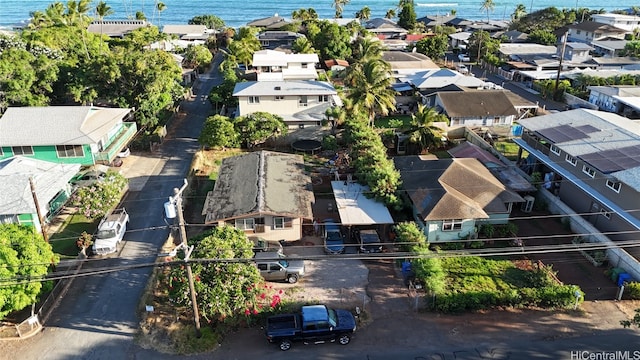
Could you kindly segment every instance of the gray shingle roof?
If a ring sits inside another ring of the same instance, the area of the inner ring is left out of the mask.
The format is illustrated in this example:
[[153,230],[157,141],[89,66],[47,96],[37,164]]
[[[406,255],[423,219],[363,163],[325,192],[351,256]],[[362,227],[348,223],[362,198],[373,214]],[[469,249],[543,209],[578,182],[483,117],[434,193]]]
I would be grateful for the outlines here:
[[48,210],[46,204],[54,198],[60,190],[65,189],[71,179],[80,169],[80,164],[60,164],[19,156],[0,161],[0,204],[0,215],[32,214],[36,212],[28,178],[33,177],[37,196],[41,209],[45,214]]
[[29,146],[52,145],[72,145],[95,144],[117,124],[129,116],[132,109],[124,108],[102,108],[90,106],[50,106],[46,107],[9,107],[0,119],[0,146]]
[[517,115],[518,113],[510,99],[505,95],[504,91],[499,90],[495,91],[489,90],[471,90],[460,92],[441,92],[437,94],[443,105],[444,109],[449,117],[471,117],[502,116]]
[[424,220],[470,219],[479,219],[488,218],[490,213],[507,213],[506,202],[523,202],[522,198],[514,192],[509,190],[498,180],[477,159],[469,158],[430,160],[423,160],[418,156],[401,156],[394,158],[394,162],[401,175],[403,186],[417,211]]
[[304,172],[304,161],[302,156],[268,151],[258,151],[224,159],[220,167],[214,190],[208,194],[203,211],[206,216],[205,223],[211,223],[252,214],[271,214],[292,217],[313,218],[311,205],[314,200],[310,177]]

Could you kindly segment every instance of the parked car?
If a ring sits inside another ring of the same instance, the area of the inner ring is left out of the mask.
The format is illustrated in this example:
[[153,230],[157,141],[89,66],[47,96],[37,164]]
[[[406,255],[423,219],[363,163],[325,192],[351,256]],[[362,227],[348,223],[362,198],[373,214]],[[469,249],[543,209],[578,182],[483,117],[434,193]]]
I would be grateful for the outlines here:
[[119,158],[125,158],[129,156],[130,156],[131,153],[129,147],[127,147],[123,149],[117,154],[118,159]]
[[98,182],[104,181],[106,177],[106,172],[98,169],[92,169],[94,170],[89,170],[78,174],[71,179],[70,182],[74,187],[83,187],[90,186]]
[[265,252],[274,252],[280,255],[284,255],[282,244],[278,241],[271,240],[267,240],[261,237],[250,237],[249,239],[254,243],[253,249],[254,253]]
[[116,209],[107,215],[102,219],[94,236],[93,253],[97,255],[106,255],[117,251],[117,246],[123,239],[129,220],[129,215],[124,208]]
[[293,341],[302,341],[306,344],[316,344],[328,342],[337,342],[342,345],[347,345],[350,341],[351,335],[356,329],[356,323],[354,315],[349,310],[333,309],[323,305],[310,305],[308,306],[303,306],[300,313],[275,315],[268,317],[265,332],[268,341],[279,345],[280,350],[285,351],[290,349]]
[[382,252],[383,248],[378,234],[376,230],[360,230],[357,234],[360,246],[359,251],[363,253],[378,253]]
[[457,55],[459,56],[458,57],[459,61],[464,62],[469,62],[471,61],[469,56],[470,55],[461,53]]
[[464,74],[470,73],[467,67],[463,64],[459,63],[457,64],[456,65],[456,69],[459,73]]
[[323,236],[324,246],[325,253],[330,254],[339,254],[344,253],[345,249],[344,242],[344,238],[341,231],[340,226],[331,219],[327,219],[323,221],[324,232]]
[[297,282],[299,278],[304,276],[305,272],[305,265],[303,260],[287,260],[286,256],[275,252],[257,252],[254,257],[255,261],[261,275],[266,281],[286,281],[292,284]]

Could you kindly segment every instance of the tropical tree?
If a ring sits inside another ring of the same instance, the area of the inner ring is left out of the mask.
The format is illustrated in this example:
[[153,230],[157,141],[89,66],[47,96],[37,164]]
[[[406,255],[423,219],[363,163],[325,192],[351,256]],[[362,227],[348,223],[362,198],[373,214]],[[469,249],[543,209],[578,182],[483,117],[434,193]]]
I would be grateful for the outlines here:
[[265,112],[256,112],[251,114],[239,117],[235,121],[235,130],[239,133],[240,141],[250,148],[263,143],[269,139],[281,136],[286,135],[287,131],[287,127],[282,118],[279,116]]
[[446,116],[438,113],[434,108],[430,108],[420,104],[416,113],[412,114],[411,128],[407,133],[409,136],[409,142],[418,146],[419,153],[425,150],[429,150],[442,144],[443,131],[439,128],[433,125],[436,122],[447,122]]
[[156,1],[155,10],[156,8],[157,13],[158,23],[158,27],[161,27],[161,14],[165,9],[166,11],[166,5],[162,2],[160,2]]
[[305,54],[316,53],[316,51],[313,47],[313,44],[305,37],[300,37],[296,39],[292,45],[292,50],[294,53]]
[[389,64],[379,59],[372,59],[360,64],[355,64],[349,67],[347,73],[345,80],[349,87],[348,93],[347,97],[353,101],[353,106],[356,111],[361,110],[367,114],[370,126],[372,127],[376,114],[388,115],[390,111],[395,111],[395,99],[396,91],[390,88],[393,81]]
[[212,29],[220,31],[225,28],[225,22],[219,17],[214,15],[208,14],[210,15],[202,15],[196,16],[189,20],[187,24],[194,25],[205,25],[208,29]]
[[100,22],[100,36],[102,39],[103,31],[103,22],[105,17],[113,14],[114,12],[112,8],[107,5],[105,1],[100,1],[96,7],[96,14],[98,15]]
[[352,52],[353,62],[364,63],[370,60],[377,60],[381,59],[384,50],[384,46],[382,42],[378,39],[370,35],[363,37],[358,37],[352,45],[353,49]]
[[43,284],[40,280],[48,273],[49,265],[54,265],[58,263],[59,259],[53,252],[50,244],[44,241],[43,237],[31,226],[12,224],[0,224],[0,274],[3,283],[0,287],[0,320],[12,312],[21,310],[37,302]]
[[292,13],[292,19],[294,20],[298,20],[302,22],[305,22],[310,20],[314,20],[318,19],[318,15],[315,9],[311,8],[306,9],[302,8],[301,9],[295,10]]
[[368,6],[365,6],[360,10],[355,13],[356,20],[357,19],[361,21],[369,19],[371,15],[371,11],[369,7]]
[[320,57],[324,59],[348,59],[352,53],[351,44],[352,34],[348,28],[326,20],[324,21],[307,23],[307,34],[312,43],[314,48],[320,52]]
[[622,52],[623,56],[640,57],[640,40],[633,40],[627,42]]
[[399,5],[400,11],[398,17],[398,25],[403,28],[408,30],[412,30],[416,27],[417,18],[416,14],[413,0],[400,0]]
[[437,34],[439,35],[425,37],[420,40],[416,43],[416,48],[417,52],[424,54],[428,56],[433,59],[441,58],[445,53],[448,47],[448,36],[444,34]]
[[394,9],[389,9],[385,14],[385,18],[388,19],[392,19],[396,17],[396,10]]
[[228,117],[220,115],[214,115],[214,116],[207,118],[199,137],[198,140],[201,145],[216,148],[227,148],[238,147],[240,144],[239,133],[235,130],[233,121]]
[[73,196],[72,201],[79,208],[79,212],[89,219],[97,219],[104,216],[114,207],[120,202],[123,191],[127,184],[127,180],[123,175],[109,169],[104,180],[85,187],[80,187]]
[[344,7],[346,5],[351,1],[349,0],[333,0],[332,7],[336,8],[335,9],[335,18],[342,18]]
[[535,30],[529,33],[528,40],[530,42],[545,45],[555,45],[557,41],[557,37],[554,33],[544,30]]
[[259,51],[262,47],[256,35],[257,29],[249,27],[241,27],[238,32],[230,43],[228,47],[229,52],[233,55],[238,63],[242,63],[247,68],[252,61],[254,52]]
[[[245,315],[257,314],[261,312],[271,310],[279,305],[280,299],[278,294],[269,294],[256,266],[243,260],[253,258],[253,245],[243,231],[230,226],[218,226],[194,238],[189,239],[189,244],[193,245],[194,249],[191,255],[191,259],[237,259],[241,261],[218,261],[210,263],[191,262],[191,264],[198,305],[201,316],[211,322],[221,322],[228,318]],[[171,301],[176,304],[187,307],[191,305],[189,286],[183,266],[176,266],[171,268],[166,279],[166,283]]]
[[425,245],[428,244],[426,236],[423,231],[419,228],[415,222],[403,222],[399,223],[393,227],[393,231],[395,235],[395,242],[399,243],[403,251],[408,252],[413,251],[415,246]]
[[527,14],[526,6],[523,4],[518,4],[514,10],[514,11],[511,16],[511,20],[518,20],[523,17]]
[[480,10],[485,11],[486,11],[487,15],[487,22],[491,21],[490,20],[490,12],[494,12],[493,11],[495,7],[495,4],[493,0],[483,0],[482,6],[481,6]]
[[202,45],[189,45],[185,51],[184,56],[184,61],[194,68],[202,69],[211,63],[213,56],[210,50],[206,46]]

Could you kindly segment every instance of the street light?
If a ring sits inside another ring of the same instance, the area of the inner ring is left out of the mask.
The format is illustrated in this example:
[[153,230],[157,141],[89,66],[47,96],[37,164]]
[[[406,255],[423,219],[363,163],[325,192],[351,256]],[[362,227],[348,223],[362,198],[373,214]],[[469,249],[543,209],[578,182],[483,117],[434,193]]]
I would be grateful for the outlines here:
[[186,265],[190,294],[193,308],[195,329],[196,329],[196,335],[199,339],[201,336],[199,315],[192,271],[191,266],[189,262],[190,256],[193,250],[193,246],[188,246],[182,205],[182,193],[186,188],[188,184],[187,180],[184,178],[184,185],[179,189],[174,187],[174,196],[169,198],[168,202],[164,204],[165,212],[165,216],[170,219],[175,219],[176,214],[180,231],[181,244],[172,250],[169,254],[171,256],[176,256],[178,248],[185,251],[184,261]]

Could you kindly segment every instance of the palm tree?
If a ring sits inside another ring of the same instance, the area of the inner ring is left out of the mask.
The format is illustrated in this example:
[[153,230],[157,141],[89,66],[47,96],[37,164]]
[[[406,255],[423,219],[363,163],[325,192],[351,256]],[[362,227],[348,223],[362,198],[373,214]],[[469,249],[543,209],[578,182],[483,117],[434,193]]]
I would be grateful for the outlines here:
[[301,9],[295,10],[292,13],[292,19],[297,20],[304,22],[310,20],[317,19],[318,15],[314,8],[310,8],[306,9],[302,8]]
[[301,37],[297,39],[296,39],[292,45],[292,50],[294,53],[305,54],[309,54],[317,52],[314,50],[313,45],[306,37]]
[[429,150],[434,147],[438,146],[442,143],[441,139],[443,135],[443,131],[439,128],[434,126],[434,122],[446,122],[447,118],[443,115],[438,113],[434,108],[429,108],[421,104],[420,104],[416,113],[412,114],[411,129],[407,132],[410,142],[417,145],[420,153],[425,150]]
[[517,20],[523,17],[527,14],[526,6],[523,4],[518,4],[515,9],[512,15],[511,16],[512,20]]
[[396,91],[391,89],[392,79],[390,65],[386,62],[380,59],[372,59],[362,63],[357,63],[349,67],[344,81],[349,85],[350,89],[347,96],[353,103],[353,107],[356,112],[361,111],[367,114],[370,125],[373,126],[373,122],[375,118],[376,114],[388,115],[390,111],[395,111],[395,99]]
[[333,4],[332,5],[335,9],[335,18],[342,18],[342,14],[344,9],[344,6],[348,4],[351,1],[349,0],[333,0]]
[[386,20],[387,19],[391,19],[395,17],[396,17],[396,13],[395,9],[388,9],[385,15]]
[[162,2],[157,2],[156,5],[157,14],[158,18],[158,28],[162,27],[161,26],[161,12],[162,12],[166,9],[166,5]]
[[363,38],[359,38],[356,42],[357,45],[355,53],[356,53],[358,58],[356,62],[363,63],[372,60],[381,58],[383,50],[383,44],[378,39],[371,36],[368,36]]
[[364,6],[361,10],[357,11],[355,15],[356,19],[357,19],[361,21],[370,19],[371,13],[371,11],[369,7],[368,6]]
[[495,4],[493,0],[483,0],[483,1],[481,8],[479,9],[487,12],[487,22],[489,22],[489,13],[493,11],[495,7]]
[[[104,1],[100,1],[96,7],[96,13],[98,16],[100,20],[100,36],[102,39],[103,31],[103,22],[105,17],[109,15],[112,15],[114,12],[111,7],[108,6]],[[102,49],[102,45],[101,43],[101,47]]]

